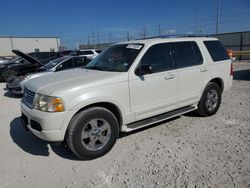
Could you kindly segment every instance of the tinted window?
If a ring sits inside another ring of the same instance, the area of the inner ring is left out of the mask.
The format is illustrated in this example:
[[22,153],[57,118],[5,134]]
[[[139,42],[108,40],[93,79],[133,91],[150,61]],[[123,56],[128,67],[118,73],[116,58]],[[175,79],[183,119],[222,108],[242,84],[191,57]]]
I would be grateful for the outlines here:
[[177,42],[171,44],[173,49],[173,53],[175,66],[177,68],[181,68],[186,67],[193,66],[197,65],[202,64],[203,60],[201,53],[196,43],[194,42]]
[[77,67],[83,67],[85,63],[85,59],[83,56],[82,58],[80,57],[78,58],[74,58],[74,66]]
[[88,55],[95,54],[91,51],[79,51],[78,50],[77,55]]
[[72,59],[68,59],[70,60],[67,60],[58,66],[57,70],[63,70],[73,68],[73,63]]
[[143,57],[141,61],[141,65],[147,65],[151,67],[152,68],[152,72],[155,73],[164,71],[168,70],[172,68],[170,52],[170,45],[168,44],[158,44],[149,48]]
[[204,43],[210,54],[214,62],[215,61],[220,61],[230,59],[230,57],[228,55],[226,50],[223,46],[219,41],[204,41]]

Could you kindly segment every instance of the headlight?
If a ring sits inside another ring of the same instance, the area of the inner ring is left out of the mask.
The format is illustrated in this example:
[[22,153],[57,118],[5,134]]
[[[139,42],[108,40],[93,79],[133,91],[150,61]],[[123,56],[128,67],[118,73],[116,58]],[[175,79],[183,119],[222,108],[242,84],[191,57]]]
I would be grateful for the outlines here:
[[37,94],[35,98],[34,107],[35,109],[40,110],[46,112],[61,112],[65,110],[64,107],[64,105],[62,99],[59,97],[46,96],[46,95]]

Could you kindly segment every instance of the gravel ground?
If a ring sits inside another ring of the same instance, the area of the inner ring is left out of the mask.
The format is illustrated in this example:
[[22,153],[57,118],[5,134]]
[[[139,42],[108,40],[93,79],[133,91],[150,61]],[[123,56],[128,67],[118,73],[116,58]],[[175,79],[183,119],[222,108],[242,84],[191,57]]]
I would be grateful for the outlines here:
[[19,117],[20,113],[20,98],[14,96],[5,90],[5,84],[0,83],[0,149],[0,188],[28,187],[127,187],[224,187],[250,187],[250,71],[250,63],[244,63],[235,63],[235,77],[231,90],[224,93],[221,107],[216,115],[206,118],[196,117],[191,114],[179,117],[130,134],[122,134],[113,149],[107,154],[99,159],[88,161],[82,161],[77,158],[65,147],[49,144],[37,138],[22,128]]

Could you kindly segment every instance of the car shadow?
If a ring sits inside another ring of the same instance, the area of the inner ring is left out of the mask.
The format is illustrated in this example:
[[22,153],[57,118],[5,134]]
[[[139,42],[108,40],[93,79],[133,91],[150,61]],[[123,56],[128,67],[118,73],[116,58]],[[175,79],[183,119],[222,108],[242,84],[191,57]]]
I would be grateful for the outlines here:
[[14,143],[20,148],[24,151],[32,155],[44,156],[48,156],[50,155],[49,150],[49,145],[51,149],[51,150],[59,156],[65,159],[74,160],[81,160],[72,153],[69,148],[64,145],[66,144],[61,144],[51,143],[44,141],[38,138],[29,131],[27,132],[22,125],[21,119],[20,117],[16,117],[11,121],[10,126],[10,135]]
[[[22,125],[21,119],[20,117],[16,117],[11,121],[10,126],[10,135],[14,143],[20,148],[24,151],[32,155],[43,156],[47,157],[50,155],[49,150],[49,145],[53,152],[62,158],[70,160],[79,161],[83,161],[85,160],[79,158],[68,148],[64,142],[59,144],[60,143],[52,143],[44,141],[38,138],[29,131],[26,131],[24,127]],[[119,136],[119,139],[125,137],[144,131],[152,128],[169,122],[177,119],[181,117],[179,116],[157,123],[153,124],[128,133],[121,132]]]
[[250,81],[250,69],[246,69],[248,70],[235,70],[234,72],[233,79],[236,80]]

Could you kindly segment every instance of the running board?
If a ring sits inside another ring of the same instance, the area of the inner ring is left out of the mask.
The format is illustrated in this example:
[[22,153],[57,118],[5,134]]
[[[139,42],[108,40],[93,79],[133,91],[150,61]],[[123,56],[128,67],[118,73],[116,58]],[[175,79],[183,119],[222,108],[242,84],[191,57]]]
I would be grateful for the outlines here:
[[159,115],[149,118],[132,123],[125,125],[123,125],[121,131],[124,132],[128,132],[132,131],[145,127],[149,125],[163,121],[183,114],[193,111],[198,108],[194,106],[188,106],[186,107],[185,107],[175,110]]

